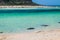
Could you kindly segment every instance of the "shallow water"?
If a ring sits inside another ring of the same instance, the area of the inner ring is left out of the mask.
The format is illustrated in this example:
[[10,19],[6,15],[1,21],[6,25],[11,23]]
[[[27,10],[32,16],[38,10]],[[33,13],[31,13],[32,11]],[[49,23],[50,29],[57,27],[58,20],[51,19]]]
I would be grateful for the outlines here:
[[[25,10],[27,11],[16,10],[18,11],[14,10],[11,11],[7,10],[6,11],[2,10],[4,11],[0,10],[0,32],[9,33],[13,33],[26,32],[30,32],[38,30],[47,30],[60,28],[60,23],[57,22],[60,22],[60,10],[56,11],[58,10],[54,10],[50,11],[52,10],[46,11],[48,10],[42,11],[44,10],[40,11],[42,10],[38,11],[33,11],[29,10],[31,11]],[[31,30],[27,30],[27,28],[35,28]],[[44,25],[48,25],[49,26],[44,26]],[[43,25],[43,26],[42,27],[42,25]]]

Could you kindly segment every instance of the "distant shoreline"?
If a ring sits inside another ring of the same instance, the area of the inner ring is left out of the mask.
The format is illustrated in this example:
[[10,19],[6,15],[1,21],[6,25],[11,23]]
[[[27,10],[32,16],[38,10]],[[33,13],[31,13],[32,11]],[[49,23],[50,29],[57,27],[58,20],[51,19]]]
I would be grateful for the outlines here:
[[45,6],[28,6],[23,5],[19,6],[0,6],[0,8],[57,8],[59,7],[55,7]]

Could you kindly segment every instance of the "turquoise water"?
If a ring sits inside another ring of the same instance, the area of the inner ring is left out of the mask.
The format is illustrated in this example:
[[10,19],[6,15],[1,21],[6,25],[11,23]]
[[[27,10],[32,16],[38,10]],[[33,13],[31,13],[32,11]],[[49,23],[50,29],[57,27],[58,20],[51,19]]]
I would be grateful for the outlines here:
[[[26,10],[20,11],[22,10],[0,10],[0,32],[9,33],[13,33],[26,32],[30,32],[38,30],[44,30],[55,29],[60,28],[60,23],[57,22],[60,22],[60,10],[48,10],[50,11],[46,10],[41,10],[43,11],[39,10],[34,10],[36,11],[30,10],[31,11]],[[36,28],[33,30],[27,30],[27,28]],[[41,25],[49,25],[46,27]]]

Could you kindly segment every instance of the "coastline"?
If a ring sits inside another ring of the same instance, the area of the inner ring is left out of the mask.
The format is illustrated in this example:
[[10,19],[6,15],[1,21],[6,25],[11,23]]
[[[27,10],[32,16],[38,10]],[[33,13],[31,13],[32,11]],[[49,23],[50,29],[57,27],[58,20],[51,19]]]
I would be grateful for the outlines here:
[[57,7],[49,6],[31,6],[25,5],[27,6],[23,5],[21,5],[15,6],[17,5],[11,6],[13,5],[9,6],[0,6],[0,8],[60,8],[60,7],[56,6]]
[[0,10],[53,10],[51,9],[56,10],[60,10],[60,7],[56,7],[48,6],[31,6],[25,5],[27,6],[23,5],[15,6],[17,5],[13,6],[0,6]]
[[[40,31],[38,30],[37,32],[37,30],[33,32],[20,33],[4,33],[0,34],[0,40],[60,40],[60,29],[54,29],[52,30],[46,30]],[[4,8],[2,9],[7,8],[26,8],[24,7],[29,8],[38,8],[36,7],[40,8],[37,6],[38,7],[33,6],[35,7],[28,6],[30,7],[26,6],[28,7],[25,6],[21,7],[23,6],[0,6],[0,8]],[[43,8],[41,5],[40,9],[42,7]],[[46,6],[46,8],[47,8],[47,7]]]
[[60,29],[55,29],[53,30],[41,31],[32,32],[28,33],[10,33],[4,34],[0,34],[0,39],[5,40],[60,40]]

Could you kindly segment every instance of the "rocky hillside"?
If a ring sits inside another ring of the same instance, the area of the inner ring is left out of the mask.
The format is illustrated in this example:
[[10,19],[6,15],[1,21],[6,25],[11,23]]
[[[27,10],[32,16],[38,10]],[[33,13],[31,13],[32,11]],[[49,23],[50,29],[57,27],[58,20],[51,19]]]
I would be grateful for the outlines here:
[[0,0],[0,5],[39,5],[37,4],[32,2],[32,0]]

